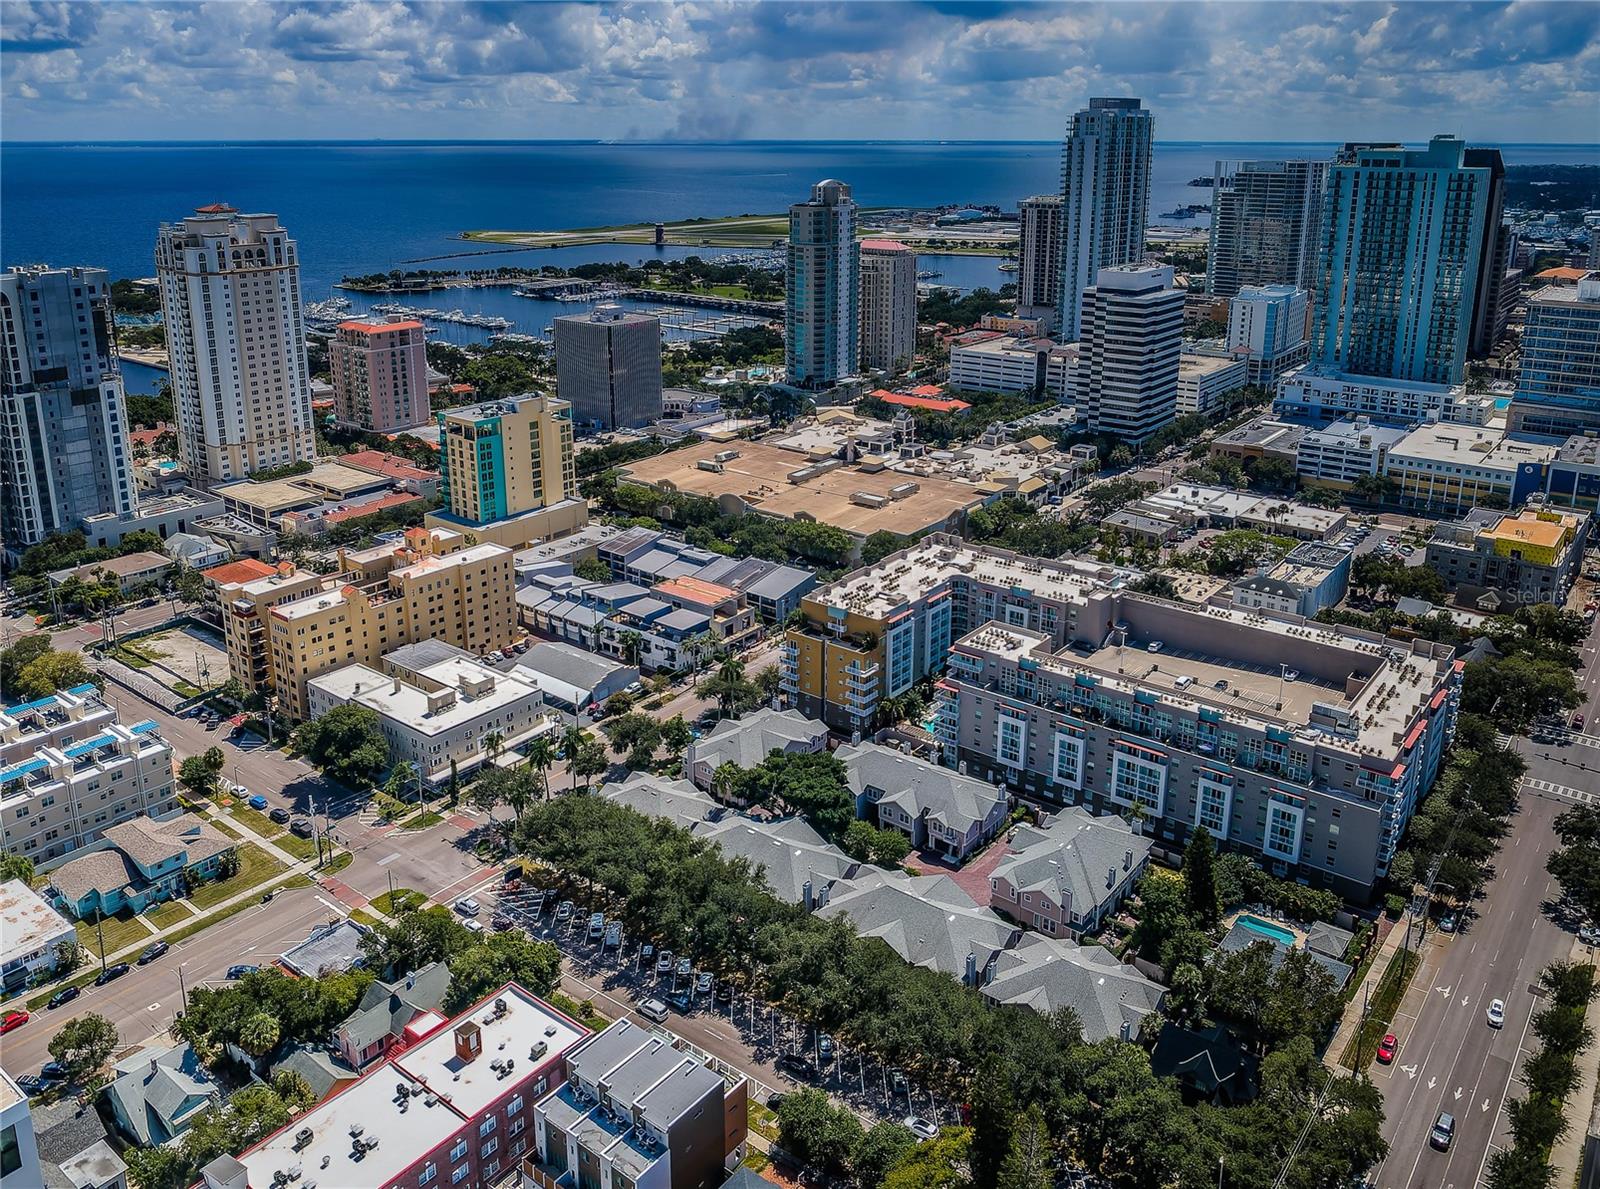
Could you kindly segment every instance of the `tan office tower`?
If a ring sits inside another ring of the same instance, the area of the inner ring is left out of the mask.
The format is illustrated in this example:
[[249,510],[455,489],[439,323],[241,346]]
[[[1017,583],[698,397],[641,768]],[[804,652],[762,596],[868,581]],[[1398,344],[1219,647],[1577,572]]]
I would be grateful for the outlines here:
[[335,414],[340,423],[376,432],[389,433],[427,424],[432,418],[427,388],[426,344],[423,322],[398,318],[388,321],[351,320],[339,324],[329,344]]
[[900,372],[908,369],[915,355],[917,306],[916,289],[916,254],[910,247],[896,241],[884,239],[866,239],[860,245],[861,364],[864,369]]
[[1037,195],[1019,202],[1020,223],[1018,317],[1046,319],[1046,330],[1053,330],[1060,287],[1062,195]]
[[296,244],[273,214],[242,214],[227,205],[212,204],[177,223],[160,226],[155,254],[168,341],[180,453],[194,484],[208,486],[314,456],[309,377],[304,341]]

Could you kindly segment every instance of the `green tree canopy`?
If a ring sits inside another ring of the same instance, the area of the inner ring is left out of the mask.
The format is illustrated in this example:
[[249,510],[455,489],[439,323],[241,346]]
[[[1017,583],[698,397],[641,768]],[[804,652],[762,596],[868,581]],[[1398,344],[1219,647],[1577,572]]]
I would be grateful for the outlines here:
[[302,725],[295,732],[295,746],[331,776],[355,787],[365,786],[380,772],[389,766],[388,748],[377,712],[368,707],[355,704],[344,704],[333,708],[317,719]]

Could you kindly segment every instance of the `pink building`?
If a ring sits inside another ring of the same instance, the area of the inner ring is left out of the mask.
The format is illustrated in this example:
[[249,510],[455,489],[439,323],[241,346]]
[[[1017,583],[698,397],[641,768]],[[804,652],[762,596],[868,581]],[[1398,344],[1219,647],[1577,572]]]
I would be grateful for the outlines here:
[[404,320],[384,322],[348,321],[340,324],[329,344],[335,411],[338,422],[367,430],[388,433],[425,424],[431,417],[426,379],[427,371],[424,327],[419,320]]

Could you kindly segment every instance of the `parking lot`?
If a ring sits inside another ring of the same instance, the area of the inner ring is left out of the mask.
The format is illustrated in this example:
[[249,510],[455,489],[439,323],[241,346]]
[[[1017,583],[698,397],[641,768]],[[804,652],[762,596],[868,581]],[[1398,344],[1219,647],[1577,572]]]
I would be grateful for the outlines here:
[[658,951],[650,941],[630,936],[621,922],[603,916],[595,923],[595,912],[563,891],[495,884],[475,892],[480,920],[492,929],[519,928],[535,939],[553,942],[564,956],[563,982],[578,984],[606,1015],[629,1014],[646,1026],[657,1027],[751,1078],[762,1102],[803,1084],[821,1088],[871,1121],[901,1121],[912,1115],[944,1125],[960,1121],[960,1106],[931,1093],[865,1051],[840,1044],[753,995],[741,984],[699,969],[690,957]]

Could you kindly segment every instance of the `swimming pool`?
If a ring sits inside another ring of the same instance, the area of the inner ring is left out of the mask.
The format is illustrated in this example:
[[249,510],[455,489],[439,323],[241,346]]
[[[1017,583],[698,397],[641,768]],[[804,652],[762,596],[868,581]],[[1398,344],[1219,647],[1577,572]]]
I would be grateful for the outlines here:
[[1296,935],[1289,930],[1265,920],[1246,914],[1238,917],[1236,923],[1248,930],[1288,947],[1293,947],[1296,942]]

